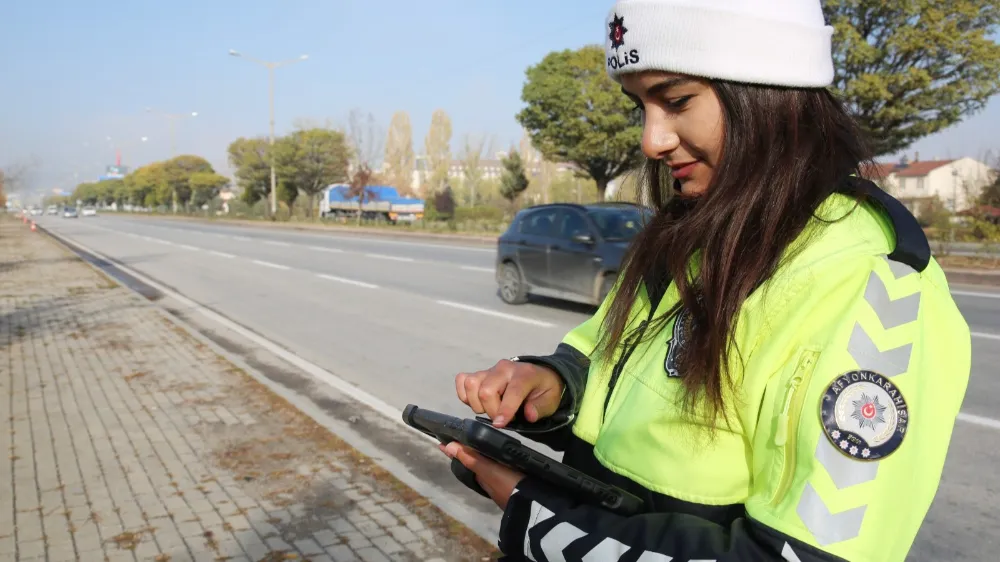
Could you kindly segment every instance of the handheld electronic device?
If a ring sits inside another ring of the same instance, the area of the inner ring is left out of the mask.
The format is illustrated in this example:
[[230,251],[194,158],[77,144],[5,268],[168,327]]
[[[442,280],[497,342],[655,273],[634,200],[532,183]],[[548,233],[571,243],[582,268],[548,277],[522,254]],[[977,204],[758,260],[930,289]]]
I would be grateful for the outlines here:
[[[574,497],[622,515],[631,515],[641,512],[644,502],[631,493],[600,481],[524,445],[518,440],[487,424],[475,419],[465,419],[420,408],[411,404],[403,410],[403,419],[407,424],[445,444],[456,441],[497,462],[523,473],[536,477],[568,492]],[[484,496],[489,497],[475,479],[475,475],[457,460],[453,459],[451,465],[452,473],[468,487]]]

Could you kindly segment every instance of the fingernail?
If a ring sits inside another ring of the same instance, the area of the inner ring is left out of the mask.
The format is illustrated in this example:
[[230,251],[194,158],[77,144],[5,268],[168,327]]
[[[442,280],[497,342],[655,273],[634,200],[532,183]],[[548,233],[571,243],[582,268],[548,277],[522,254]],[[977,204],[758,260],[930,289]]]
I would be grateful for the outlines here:
[[498,416],[492,421],[495,426],[501,426],[505,425],[507,420],[506,420],[505,416],[502,415]]

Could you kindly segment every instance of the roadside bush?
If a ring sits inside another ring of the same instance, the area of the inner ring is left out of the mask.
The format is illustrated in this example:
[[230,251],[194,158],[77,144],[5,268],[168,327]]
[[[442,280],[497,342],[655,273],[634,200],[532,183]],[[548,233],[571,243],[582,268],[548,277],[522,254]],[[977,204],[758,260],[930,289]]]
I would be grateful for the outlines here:
[[936,230],[949,230],[951,227],[950,221],[951,213],[947,210],[939,199],[936,198],[922,204],[918,216],[918,221],[924,228],[932,228]]
[[504,219],[505,211],[499,208],[490,206],[481,205],[472,207],[460,207],[455,210],[455,216],[456,220],[461,222],[468,221],[487,221],[502,222]]

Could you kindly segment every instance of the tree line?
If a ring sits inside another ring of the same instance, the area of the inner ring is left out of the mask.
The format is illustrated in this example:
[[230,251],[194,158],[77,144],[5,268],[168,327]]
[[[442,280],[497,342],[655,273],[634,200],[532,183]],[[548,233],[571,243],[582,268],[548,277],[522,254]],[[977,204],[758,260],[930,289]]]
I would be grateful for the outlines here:
[[[408,113],[395,112],[386,132],[380,130],[373,116],[353,111],[347,128],[305,126],[275,141],[273,148],[265,138],[239,138],[230,144],[227,154],[244,201],[251,205],[266,198],[270,191],[270,165],[274,161],[278,199],[290,206],[303,196],[314,210],[317,196],[331,183],[347,182],[364,194],[355,174],[365,172],[365,183],[388,184],[409,195],[416,176],[427,201],[433,203],[452,193],[453,161],[461,166],[462,204],[478,205],[494,194],[512,203],[532,185],[541,184],[546,191],[554,184],[554,163],[569,164],[577,186],[581,180],[592,190],[586,200],[602,200],[611,181],[620,179],[641,164],[641,115],[606,73],[603,46],[591,45],[577,49],[552,52],[527,70],[521,96],[524,106],[515,117],[526,133],[520,147],[507,149],[502,179],[485,179],[482,164],[492,156],[495,142],[486,136],[466,136],[455,153],[452,147],[452,123],[444,109],[434,111],[422,148],[424,163],[419,167]],[[1000,46],[993,38],[1000,24],[1000,0],[977,0],[884,2],[880,0],[824,1],[824,14],[834,28],[835,81],[830,91],[843,101],[868,134],[875,157],[897,153],[921,138],[940,131],[983,109],[990,98],[1000,92]],[[217,176],[192,174],[214,174],[205,161],[190,156],[138,169],[114,188],[81,184],[82,193],[100,192],[106,198],[109,189],[120,189],[130,197],[161,204],[173,196],[182,205],[197,204],[217,186]],[[381,159],[381,174],[371,173]]]
[[217,197],[221,189],[230,183],[229,179],[217,173],[206,159],[193,155],[181,155],[165,161],[154,162],[135,169],[123,178],[118,178],[78,184],[69,196],[47,198],[47,204],[60,204],[109,205],[114,204],[138,207],[160,207],[165,206],[177,209],[199,208]]

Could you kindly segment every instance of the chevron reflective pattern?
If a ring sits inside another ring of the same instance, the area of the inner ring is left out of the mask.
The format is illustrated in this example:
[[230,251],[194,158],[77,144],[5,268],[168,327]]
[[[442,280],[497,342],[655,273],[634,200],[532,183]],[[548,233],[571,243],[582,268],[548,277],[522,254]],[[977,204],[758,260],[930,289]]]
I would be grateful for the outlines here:
[[790,544],[786,542],[784,545],[782,552],[782,557],[788,562],[801,562],[801,560],[792,548]]
[[[523,545],[525,557],[534,562],[616,562],[632,550],[631,546],[611,538],[604,539],[583,556],[567,556],[564,551],[574,542],[588,534],[569,522],[561,522],[540,536],[532,531],[534,527],[552,517],[554,513],[533,500],[530,508],[529,523]],[[717,562],[713,559],[702,559],[680,560],[664,554],[647,551],[643,551],[636,560],[640,562]],[[542,554],[540,559],[535,554]]]
[[[797,513],[804,524],[821,546],[851,539],[859,534],[867,506],[863,505],[838,513],[831,513],[826,504],[811,484],[807,483],[798,504]],[[871,370],[890,379],[908,371],[913,345],[909,343],[892,349],[879,349],[871,335],[857,322],[849,339],[848,351],[860,369]],[[871,271],[865,291],[865,299],[878,318],[885,331],[917,321],[921,296],[919,292],[891,299],[886,285],[876,271]],[[816,459],[829,475],[838,490],[870,482],[877,477],[879,461],[862,462],[851,459],[837,451],[821,431],[815,453]],[[916,272],[911,267],[884,257],[895,282]],[[790,557],[785,554],[786,560],[798,560]]]

